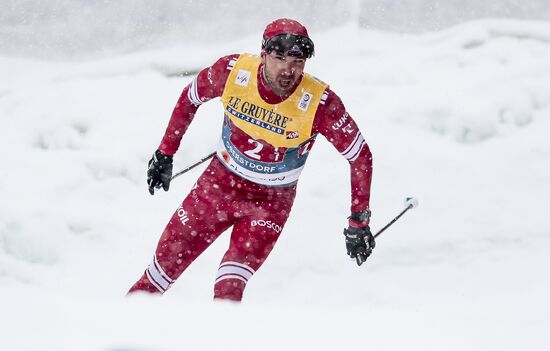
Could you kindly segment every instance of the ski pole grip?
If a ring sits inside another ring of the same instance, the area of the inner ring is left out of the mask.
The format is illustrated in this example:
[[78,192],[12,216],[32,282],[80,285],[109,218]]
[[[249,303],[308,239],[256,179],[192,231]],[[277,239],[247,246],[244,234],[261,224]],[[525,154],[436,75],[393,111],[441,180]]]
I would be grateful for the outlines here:
[[414,197],[407,197],[405,200],[404,205],[407,207],[415,208],[418,207],[418,200]]

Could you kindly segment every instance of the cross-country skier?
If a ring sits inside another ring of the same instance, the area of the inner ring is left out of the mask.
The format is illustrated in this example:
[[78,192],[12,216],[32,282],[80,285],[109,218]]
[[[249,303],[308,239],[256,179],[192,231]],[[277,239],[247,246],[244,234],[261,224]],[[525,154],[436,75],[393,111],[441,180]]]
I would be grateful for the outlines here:
[[314,55],[314,45],[303,25],[292,19],[277,19],[265,28],[260,56],[248,54],[230,55],[221,58],[211,66],[202,70],[183,91],[176,105],[161,143],[148,165],[147,180],[150,194],[161,187],[168,191],[172,174],[172,160],[182,138],[200,105],[219,96],[224,108],[222,133],[216,155],[169,222],[161,236],[152,261],[142,276],[131,288],[129,293],[138,292],[164,293],[196,258],[224,231],[232,227],[230,245],[220,264],[214,287],[214,298],[240,301],[247,282],[264,262],[280,236],[293,204],[297,182],[317,134],[322,134],[349,162],[351,174],[351,214],[348,220],[348,228],[344,230],[347,253],[360,265],[367,259],[375,245],[369,226],[370,213],[369,203],[372,169],[371,153],[358,127],[346,110],[340,98],[323,82],[303,71],[306,61]]

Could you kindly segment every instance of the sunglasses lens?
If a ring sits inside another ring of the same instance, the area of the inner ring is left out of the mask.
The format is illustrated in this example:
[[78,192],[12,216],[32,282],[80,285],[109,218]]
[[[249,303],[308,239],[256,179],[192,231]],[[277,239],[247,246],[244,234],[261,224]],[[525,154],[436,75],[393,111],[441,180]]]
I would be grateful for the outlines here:
[[314,53],[314,45],[312,41],[307,37],[299,35],[293,34],[280,34],[269,39],[265,44],[265,50],[268,52],[274,51],[288,56],[304,57],[311,58]]

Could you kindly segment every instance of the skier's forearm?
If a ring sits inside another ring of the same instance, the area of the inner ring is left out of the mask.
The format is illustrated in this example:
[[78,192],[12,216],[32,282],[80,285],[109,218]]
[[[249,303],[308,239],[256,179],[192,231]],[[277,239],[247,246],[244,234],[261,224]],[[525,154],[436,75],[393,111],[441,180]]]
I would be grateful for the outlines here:
[[364,211],[370,208],[370,193],[372,177],[372,154],[367,144],[365,144],[359,154],[356,160],[350,163],[352,197],[351,212],[359,212]]

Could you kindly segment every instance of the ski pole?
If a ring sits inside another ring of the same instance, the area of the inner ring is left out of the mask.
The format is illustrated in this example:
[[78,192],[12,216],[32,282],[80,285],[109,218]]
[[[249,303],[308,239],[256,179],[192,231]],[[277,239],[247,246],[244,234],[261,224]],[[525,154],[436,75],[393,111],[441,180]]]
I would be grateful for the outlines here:
[[190,166],[174,174],[171,179],[172,180],[181,175],[187,172],[206,161],[213,157],[216,153],[217,152],[213,152],[209,154]]
[[409,210],[418,206],[418,201],[416,198],[412,197],[407,197],[405,200],[405,206],[406,206],[398,215],[382,228],[374,235],[374,238],[378,237],[381,234],[394,223]]
[[[195,163],[188,167],[174,174],[171,178],[171,180],[172,180],[181,175],[187,172],[206,161],[213,157],[216,153],[217,152],[212,152]],[[316,134],[315,134],[310,137],[298,145],[297,147],[301,147],[313,139],[318,135]]]

